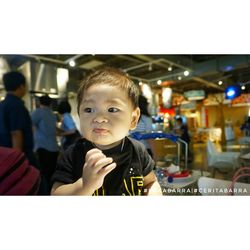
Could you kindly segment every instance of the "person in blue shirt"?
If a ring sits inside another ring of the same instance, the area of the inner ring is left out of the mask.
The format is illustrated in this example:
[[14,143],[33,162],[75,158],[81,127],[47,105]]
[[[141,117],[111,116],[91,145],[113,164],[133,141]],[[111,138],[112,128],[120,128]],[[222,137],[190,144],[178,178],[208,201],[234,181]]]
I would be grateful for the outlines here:
[[46,95],[39,98],[40,107],[33,111],[31,115],[33,124],[34,132],[34,139],[35,145],[34,149],[37,154],[39,162],[39,166],[41,170],[41,174],[45,177],[47,184],[48,189],[50,189],[50,179],[54,172],[56,167],[57,158],[59,153],[59,149],[56,136],[57,134],[57,120],[55,115],[52,111],[50,107],[52,100],[49,96]]
[[19,72],[12,71],[3,75],[3,81],[4,87],[7,93],[6,97],[0,104],[0,146],[19,149],[24,152],[30,163],[32,165],[36,166],[36,160],[35,156],[33,152],[33,143],[32,122],[29,113],[22,100],[22,97],[24,97],[27,91],[26,85],[26,81],[24,75]]
[[63,150],[65,150],[78,139],[81,137],[81,136],[71,115],[71,107],[68,101],[61,101],[58,106],[58,113],[62,116],[61,121],[61,125],[60,129],[63,131],[59,134],[62,136],[62,140],[61,142]]

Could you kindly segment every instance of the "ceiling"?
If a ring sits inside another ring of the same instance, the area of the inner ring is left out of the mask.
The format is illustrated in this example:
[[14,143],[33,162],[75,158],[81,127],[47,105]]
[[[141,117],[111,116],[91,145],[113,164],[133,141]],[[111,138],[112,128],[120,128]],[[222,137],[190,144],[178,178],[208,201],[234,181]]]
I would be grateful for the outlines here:
[[[65,67],[69,69],[70,74],[70,78],[79,81],[89,72],[105,65],[115,67],[127,72],[134,81],[148,83],[155,88],[159,88],[162,86],[171,86],[174,92],[182,93],[188,90],[202,89],[209,93],[223,92],[228,85],[241,85],[246,84],[246,88],[243,92],[250,93],[250,88],[247,83],[250,82],[250,55],[186,55],[163,55],[165,54],[157,55],[148,54],[146,55],[121,55],[117,54],[113,55],[98,54],[92,55],[75,55],[71,54],[51,55],[44,55],[0,55],[6,59],[11,69],[16,69],[28,61],[33,61],[50,64],[60,67]],[[72,59],[76,64],[73,68],[68,64]],[[185,71],[189,71],[189,75],[184,76]],[[162,81],[161,85],[157,84],[158,79]],[[224,82],[221,86],[217,83],[220,81]]]

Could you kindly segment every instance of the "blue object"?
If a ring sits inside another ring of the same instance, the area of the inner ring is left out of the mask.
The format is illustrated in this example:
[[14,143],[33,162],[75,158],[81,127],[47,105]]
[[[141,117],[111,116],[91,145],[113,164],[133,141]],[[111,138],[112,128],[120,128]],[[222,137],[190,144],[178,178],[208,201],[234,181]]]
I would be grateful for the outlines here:
[[226,99],[233,99],[237,97],[241,94],[241,91],[239,87],[237,86],[230,86],[226,88],[225,91]]
[[142,134],[138,132],[133,132],[135,133],[131,133],[131,137],[137,140],[153,139],[160,138],[165,138],[170,140],[174,142],[178,142],[177,141],[179,137],[171,134],[164,133],[158,132],[148,133]]
[[169,183],[172,183],[173,181],[173,177],[172,176],[168,176],[167,180],[168,180]]

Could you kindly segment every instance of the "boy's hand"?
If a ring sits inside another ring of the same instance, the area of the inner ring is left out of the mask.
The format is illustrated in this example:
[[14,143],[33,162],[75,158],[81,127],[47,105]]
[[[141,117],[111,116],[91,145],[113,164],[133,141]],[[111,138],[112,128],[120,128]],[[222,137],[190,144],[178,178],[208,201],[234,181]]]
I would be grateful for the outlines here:
[[116,163],[112,163],[113,159],[104,155],[101,150],[95,148],[88,151],[85,158],[85,163],[83,167],[82,182],[83,180],[83,187],[89,190],[92,190],[93,192],[98,189],[103,185],[104,177],[116,167]]

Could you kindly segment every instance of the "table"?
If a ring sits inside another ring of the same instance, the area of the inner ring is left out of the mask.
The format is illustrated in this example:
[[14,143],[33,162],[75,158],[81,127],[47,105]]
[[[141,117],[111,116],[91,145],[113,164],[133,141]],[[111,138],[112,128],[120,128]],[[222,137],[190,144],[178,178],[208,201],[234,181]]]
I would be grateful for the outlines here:
[[173,183],[168,182],[168,178],[162,175],[160,177],[160,171],[157,173],[156,174],[158,181],[162,189],[163,195],[197,195],[199,194],[198,191],[197,183],[198,179],[202,176],[210,176],[210,173],[208,172],[203,171],[199,170],[191,170],[191,174],[189,178],[187,178],[187,181],[184,181],[180,183],[173,182]]

